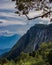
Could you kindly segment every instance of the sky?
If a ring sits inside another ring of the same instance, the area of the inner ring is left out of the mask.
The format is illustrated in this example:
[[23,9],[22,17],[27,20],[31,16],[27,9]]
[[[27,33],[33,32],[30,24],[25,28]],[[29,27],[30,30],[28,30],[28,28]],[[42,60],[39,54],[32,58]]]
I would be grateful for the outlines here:
[[[49,20],[51,19],[47,18],[42,18],[44,19],[40,18],[33,20],[29,20],[31,21],[27,20],[27,18],[26,17],[21,15],[22,16],[20,16],[16,14],[15,15],[15,11],[17,11],[15,8],[16,4],[15,6],[15,2],[11,2],[11,0],[0,0],[0,35],[10,35],[17,34],[24,35],[26,33],[29,28],[36,24],[50,24]],[[43,12],[41,11],[37,12],[39,11],[35,12],[32,12],[32,11],[27,15],[32,18],[33,17],[36,15],[36,16],[41,14]]]

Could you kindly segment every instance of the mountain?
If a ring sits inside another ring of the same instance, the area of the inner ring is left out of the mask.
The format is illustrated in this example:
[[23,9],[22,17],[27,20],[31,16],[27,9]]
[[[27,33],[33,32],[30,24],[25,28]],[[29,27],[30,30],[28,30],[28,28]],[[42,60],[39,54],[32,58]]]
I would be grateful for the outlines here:
[[11,36],[0,36],[0,55],[5,52],[12,48],[19,39],[21,36],[17,34],[15,34]]
[[35,25],[28,30],[26,34],[24,34],[14,46],[7,54],[4,54],[4,56],[5,56],[9,59],[14,59],[22,52],[26,52],[27,53],[31,52],[35,50],[37,50],[37,49],[41,43],[46,42],[52,42],[52,24],[47,25],[45,24],[37,24]]
[[5,54],[3,53],[9,52],[10,48],[6,48],[8,49],[0,49],[0,55]]

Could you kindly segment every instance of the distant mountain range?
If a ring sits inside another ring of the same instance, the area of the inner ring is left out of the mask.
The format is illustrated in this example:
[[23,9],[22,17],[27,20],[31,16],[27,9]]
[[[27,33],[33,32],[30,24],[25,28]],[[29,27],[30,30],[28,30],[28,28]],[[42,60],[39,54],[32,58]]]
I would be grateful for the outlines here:
[[21,52],[25,52],[28,53],[38,49],[39,45],[44,42],[52,42],[52,24],[47,25],[45,24],[38,24],[34,25],[34,26],[29,29],[31,30],[28,30],[26,34],[24,34],[14,46],[8,53],[3,55],[5,58],[5,56],[9,59],[14,59],[19,55],[20,55]]
[[17,34],[10,36],[0,36],[0,54],[4,54],[2,53],[9,51],[15,44],[19,39],[21,36]]
[[9,52],[10,48],[6,49],[0,49],[0,55],[5,53],[8,52]]

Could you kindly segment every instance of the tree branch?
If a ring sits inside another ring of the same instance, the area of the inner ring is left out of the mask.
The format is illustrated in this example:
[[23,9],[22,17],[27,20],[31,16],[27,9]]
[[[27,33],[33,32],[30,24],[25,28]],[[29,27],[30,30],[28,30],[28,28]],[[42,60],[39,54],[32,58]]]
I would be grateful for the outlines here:
[[25,15],[29,21],[30,20],[35,19],[41,17],[43,18],[44,16],[51,13],[52,11],[50,11],[40,16],[37,16],[33,18],[29,18],[27,15],[26,13]]

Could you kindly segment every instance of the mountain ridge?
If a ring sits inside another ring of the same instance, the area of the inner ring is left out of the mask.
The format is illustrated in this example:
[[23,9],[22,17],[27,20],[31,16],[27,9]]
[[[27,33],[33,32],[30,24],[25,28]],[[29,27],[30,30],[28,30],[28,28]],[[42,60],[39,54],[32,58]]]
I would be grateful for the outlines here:
[[37,50],[37,49],[41,43],[46,42],[52,42],[52,24],[47,25],[45,24],[37,24],[35,25],[28,30],[26,34],[24,34],[14,46],[10,51],[10,53],[9,51],[6,55],[8,54],[7,58],[10,59],[14,59],[22,52],[26,52],[27,53],[31,52],[35,50]]
[[5,36],[1,35],[0,38],[0,55],[4,53],[5,49],[7,51],[6,49],[10,48],[10,50],[12,46],[13,47],[17,41],[18,41],[21,36],[17,34],[15,34],[11,36]]

